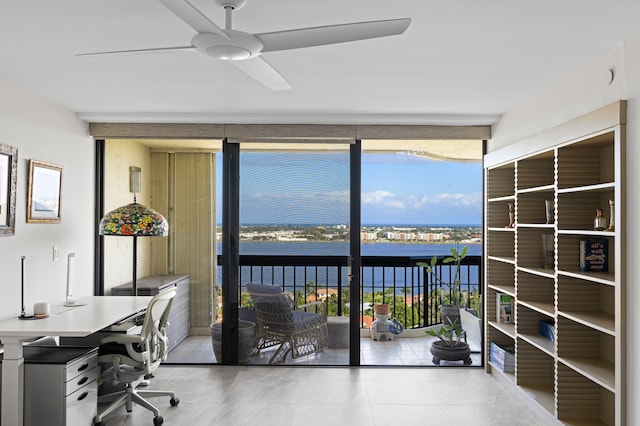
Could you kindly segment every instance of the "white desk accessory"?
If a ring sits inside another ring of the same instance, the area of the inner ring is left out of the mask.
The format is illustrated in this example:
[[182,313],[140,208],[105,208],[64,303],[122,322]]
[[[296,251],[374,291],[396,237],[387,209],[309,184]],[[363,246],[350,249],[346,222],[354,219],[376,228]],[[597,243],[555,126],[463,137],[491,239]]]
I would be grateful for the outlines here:
[[77,306],[82,306],[86,303],[77,303],[73,298],[73,291],[72,282],[73,270],[74,270],[73,266],[75,259],[75,253],[71,253],[68,255],[67,270],[66,295],[65,301],[63,303],[64,306],[72,307]]
[[18,318],[23,320],[30,319],[34,319],[34,315],[26,315],[25,311],[24,292],[24,287],[25,265],[26,256],[21,256],[21,313],[19,317]]

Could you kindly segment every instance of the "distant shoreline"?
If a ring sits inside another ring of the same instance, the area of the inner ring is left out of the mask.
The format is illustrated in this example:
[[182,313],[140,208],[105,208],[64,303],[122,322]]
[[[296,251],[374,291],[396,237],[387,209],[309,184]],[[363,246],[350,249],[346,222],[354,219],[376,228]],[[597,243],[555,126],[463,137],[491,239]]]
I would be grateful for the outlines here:
[[[360,242],[363,244],[409,244],[440,245],[452,245],[456,244],[465,245],[479,245],[483,242],[466,242],[462,243],[454,241],[401,241],[393,240],[371,241],[368,240]],[[313,240],[262,240],[240,239],[241,242],[249,242],[262,243],[266,242],[277,243],[307,243],[311,242],[318,243],[348,243],[348,241]],[[220,238],[218,241],[222,241]]]

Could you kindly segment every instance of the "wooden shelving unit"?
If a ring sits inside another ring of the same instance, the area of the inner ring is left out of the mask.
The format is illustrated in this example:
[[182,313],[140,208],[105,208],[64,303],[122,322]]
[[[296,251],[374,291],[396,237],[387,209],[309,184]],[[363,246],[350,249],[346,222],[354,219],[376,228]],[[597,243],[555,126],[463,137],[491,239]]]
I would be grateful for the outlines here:
[[[486,368],[489,373],[501,375],[531,399],[531,405],[563,425],[625,425],[625,340],[624,213],[624,180],[625,102],[621,101],[521,142],[522,156],[513,159],[514,148],[493,152],[485,156],[485,322]],[[605,241],[608,249],[608,272],[580,271],[580,240],[597,239]],[[489,358],[491,342],[515,348],[516,373],[503,373]],[[514,324],[500,322],[497,314],[496,299],[501,293],[514,297]],[[602,209],[608,220],[614,222],[614,228],[594,230],[595,209]],[[551,324],[552,336],[542,336],[540,322]],[[510,226],[509,205],[513,206],[516,226]],[[612,218],[610,204],[614,205]]]

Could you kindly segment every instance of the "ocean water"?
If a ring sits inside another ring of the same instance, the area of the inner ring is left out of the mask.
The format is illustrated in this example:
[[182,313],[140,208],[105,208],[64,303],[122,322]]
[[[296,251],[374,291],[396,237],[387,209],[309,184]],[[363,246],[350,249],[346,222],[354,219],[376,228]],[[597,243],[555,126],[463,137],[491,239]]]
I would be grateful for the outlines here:
[[[241,271],[241,282],[264,282],[292,288],[299,288],[312,281],[321,286],[335,287],[338,281],[338,273],[344,286],[347,282],[347,269],[317,267],[256,267],[242,266]],[[347,256],[349,247],[348,242],[319,242],[315,241],[297,242],[251,241],[241,241],[239,252],[243,255]],[[362,274],[362,281],[365,291],[376,291],[388,288],[395,284],[398,293],[402,292],[404,287],[414,287],[420,280],[421,271],[415,268],[365,267]],[[454,244],[398,243],[364,243],[361,247],[361,256],[408,256],[429,258],[434,255],[441,256],[448,256],[452,247],[462,248]],[[475,266],[462,268],[462,282],[469,282],[471,289],[479,284],[479,268]],[[482,252],[482,244],[469,244],[468,255],[479,256]],[[445,282],[449,281],[448,270],[444,269],[442,278]],[[218,268],[218,276],[221,277],[221,268]],[[221,254],[221,243],[217,248]]]
[[[289,242],[263,241],[240,241],[240,255],[282,255],[347,256],[349,252],[349,242],[325,242],[311,241]],[[406,243],[397,243],[382,242],[378,243],[362,243],[361,248],[361,256],[421,256],[430,257],[434,255],[449,255],[451,247],[461,249],[463,245],[450,244]],[[482,255],[482,244],[468,244],[469,250],[467,255]],[[221,243],[218,243],[218,253],[221,253]]]

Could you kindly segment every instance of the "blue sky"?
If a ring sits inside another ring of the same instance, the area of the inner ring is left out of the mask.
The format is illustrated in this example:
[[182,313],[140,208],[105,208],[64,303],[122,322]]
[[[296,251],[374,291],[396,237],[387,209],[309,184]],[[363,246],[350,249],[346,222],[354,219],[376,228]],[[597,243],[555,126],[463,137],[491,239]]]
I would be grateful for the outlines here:
[[[364,154],[362,165],[362,224],[373,224],[480,225],[482,212],[482,163],[460,163],[436,161],[405,154]],[[241,198],[240,202],[241,224],[254,223],[297,224],[326,224],[349,223],[349,159],[347,153],[265,153],[241,153]],[[218,208],[220,213],[222,191],[218,190]],[[218,160],[218,176],[221,183],[221,162]]]

